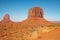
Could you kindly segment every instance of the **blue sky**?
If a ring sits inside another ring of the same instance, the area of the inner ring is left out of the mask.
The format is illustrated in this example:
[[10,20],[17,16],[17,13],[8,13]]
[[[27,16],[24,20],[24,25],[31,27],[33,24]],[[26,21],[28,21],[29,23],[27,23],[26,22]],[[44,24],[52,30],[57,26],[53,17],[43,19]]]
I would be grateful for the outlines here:
[[43,10],[44,14],[44,18],[49,21],[60,21],[60,0],[0,0],[0,22],[2,20],[4,15],[8,13],[10,15],[10,19],[13,21],[17,22],[25,20],[27,17],[28,19],[28,10],[33,7],[36,6],[41,7]]

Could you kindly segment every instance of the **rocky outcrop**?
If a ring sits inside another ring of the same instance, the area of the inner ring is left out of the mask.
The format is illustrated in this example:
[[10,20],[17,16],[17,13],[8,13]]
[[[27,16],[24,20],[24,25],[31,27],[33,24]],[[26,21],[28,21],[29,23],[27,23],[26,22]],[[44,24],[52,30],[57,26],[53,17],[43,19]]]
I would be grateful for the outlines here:
[[28,23],[31,23],[36,25],[45,24],[50,24],[45,18],[44,20],[43,14],[43,10],[39,7],[35,7],[31,8],[28,12],[28,18],[22,22],[22,24],[26,23],[24,24]]
[[32,18],[34,17],[37,18],[35,17],[43,18],[43,12],[41,8],[39,7],[34,7],[30,9],[28,13],[28,18]]
[[9,14],[7,14],[2,18],[4,19],[0,22],[9,23],[7,22],[12,22],[10,19],[10,18]]

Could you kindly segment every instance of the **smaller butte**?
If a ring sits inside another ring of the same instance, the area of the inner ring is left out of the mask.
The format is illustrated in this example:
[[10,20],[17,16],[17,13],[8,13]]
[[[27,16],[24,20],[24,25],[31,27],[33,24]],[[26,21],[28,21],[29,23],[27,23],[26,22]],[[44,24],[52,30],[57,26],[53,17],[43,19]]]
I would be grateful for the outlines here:
[[7,14],[2,18],[4,19],[0,22],[9,23],[7,22],[12,22],[10,19],[10,18],[9,14]]

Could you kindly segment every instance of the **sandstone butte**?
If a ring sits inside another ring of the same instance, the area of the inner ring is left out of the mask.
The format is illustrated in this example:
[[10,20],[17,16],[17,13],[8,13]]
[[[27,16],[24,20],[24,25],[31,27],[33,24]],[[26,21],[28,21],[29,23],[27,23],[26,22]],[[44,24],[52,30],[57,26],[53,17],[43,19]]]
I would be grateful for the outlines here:
[[2,18],[4,19],[0,21],[0,40],[60,40],[60,22],[59,24],[47,21],[44,17],[43,14],[44,16],[43,11],[40,7],[34,7],[30,9],[29,8],[28,14],[28,18],[25,20],[21,22],[14,22],[10,20],[10,18],[9,14],[7,14]]

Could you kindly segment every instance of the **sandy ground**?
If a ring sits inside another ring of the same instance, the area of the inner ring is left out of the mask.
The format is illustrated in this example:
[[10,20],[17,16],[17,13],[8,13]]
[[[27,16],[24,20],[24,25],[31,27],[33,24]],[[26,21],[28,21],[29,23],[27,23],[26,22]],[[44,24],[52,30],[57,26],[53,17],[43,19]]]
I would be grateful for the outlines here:
[[41,33],[41,37],[37,40],[60,40],[60,29],[56,29],[54,30],[49,32],[43,33]]

